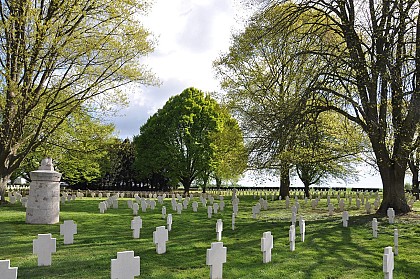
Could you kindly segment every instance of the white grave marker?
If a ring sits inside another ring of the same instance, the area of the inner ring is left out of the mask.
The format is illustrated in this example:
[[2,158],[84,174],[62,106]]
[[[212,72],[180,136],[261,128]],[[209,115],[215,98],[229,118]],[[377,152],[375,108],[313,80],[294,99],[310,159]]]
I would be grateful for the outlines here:
[[165,219],[166,217],[166,207],[164,206],[163,205],[161,210],[162,214],[162,219]]
[[105,212],[106,208],[106,203],[104,202],[100,202],[98,208],[99,206],[100,213],[103,214]]
[[213,210],[213,207],[212,206],[208,206],[207,208],[208,218],[211,219]]
[[193,212],[197,212],[198,204],[197,200],[196,202],[195,200],[192,204]]
[[10,260],[0,260],[0,274],[2,279],[17,279],[17,277],[18,267],[10,267]]
[[398,242],[398,229],[394,229],[394,255],[398,255],[398,245],[399,247]]
[[156,245],[156,250],[157,254],[162,254],[166,252],[166,243],[168,240],[168,230],[164,227],[166,226],[160,226],[155,229],[157,230],[153,232],[153,241]]
[[64,244],[73,244],[74,240],[74,234],[77,234],[77,224],[75,224],[73,220],[65,220],[63,224],[60,224],[60,235],[64,235]]
[[305,220],[302,219],[300,222],[300,227],[301,241],[304,242],[305,240],[305,233],[306,229]]
[[372,225],[373,237],[376,238],[378,237],[378,225],[377,218],[373,218]]
[[235,213],[232,213],[232,230],[235,230]]
[[385,247],[384,251],[383,260],[383,266],[384,278],[387,279],[391,279],[393,278],[394,262],[394,254],[392,251],[392,247],[388,246],[389,247]]
[[387,215],[389,219],[389,224],[394,224],[395,220],[395,212],[393,208],[388,208],[387,211]]
[[133,208],[132,206],[133,211],[133,215],[138,215],[139,206],[138,203],[133,203]]
[[263,237],[261,239],[261,250],[263,253],[263,263],[266,263],[271,262],[271,251],[273,247],[273,236],[270,231],[263,233]]
[[51,237],[51,234],[38,234],[38,238],[34,240],[33,241],[33,254],[37,254],[38,256],[38,266],[50,266],[51,264],[51,254],[56,252],[56,239]]
[[217,237],[217,241],[221,241],[223,228],[223,223],[222,219],[218,219],[216,223],[216,229]]
[[206,265],[210,265],[210,279],[222,279],[223,269],[223,263],[226,263],[227,253],[227,248],[223,247],[223,243],[221,242],[215,242],[211,244],[211,248],[207,249],[206,258]]
[[140,230],[142,227],[142,220],[140,216],[135,216],[131,222],[131,228],[133,231],[133,238],[138,239],[140,236]]
[[291,225],[289,231],[289,238],[290,246],[290,250],[293,251],[295,250],[295,226],[293,225]]
[[167,227],[168,231],[171,231],[172,221],[172,214],[168,214],[167,217]]
[[348,227],[349,214],[348,211],[343,211],[342,216],[343,227]]
[[140,257],[138,256],[134,257],[134,251],[126,251],[122,252],[117,252],[117,259],[111,259],[111,279],[132,279],[136,276],[140,276]]

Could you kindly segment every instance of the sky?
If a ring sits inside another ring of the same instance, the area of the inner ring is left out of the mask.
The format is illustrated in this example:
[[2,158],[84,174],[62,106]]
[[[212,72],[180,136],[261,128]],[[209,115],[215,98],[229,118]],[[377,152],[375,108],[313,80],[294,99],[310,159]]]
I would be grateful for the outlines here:
[[[119,137],[123,139],[139,134],[139,129],[158,109],[162,107],[171,96],[179,94],[188,87],[195,87],[205,92],[220,91],[219,83],[215,76],[212,66],[213,61],[223,53],[228,52],[232,31],[241,30],[245,25],[245,21],[251,15],[252,10],[241,5],[239,0],[156,0],[147,16],[142,19],[144,26],[152,32],[157,41],[155,51],[148,56],[141,59],[149,66],[161,83],[159,87],[148,87],[130,88],[129,106],[118,112],[119,116],[110,119],[115,125]],[[255,175],[251,177],[247,175],[240,183],[247,186],[279,186],[279,180],[274,177],[259,177]],[[372,175],[368,173],[361,173],[359,181],[352,185],[359,187],[376,187],[381,185],[380,180],[377,175]],[[292,178],[292,186],[302,186],[300,179]],[[345,186],[344,181],[332,181],[331,186]]]
[[219,83],[215,76],[211,63],[222,53],[228,51],[232,31],[237,30],[245,25],[244,21],[250,13],[249,10],[243,9],[237,0],[156,0],[147,16],[142,19],[144,26],[152,32],[157,41],[155,51],[143,59],[145,64],[149,66],[161,83],[159,87],[148,87],[130,88],[129,101],[129,106],[119,111],[118,116],[111,119],[119,133],[120,138],[131,138],[139,133],[140,126],[144,124],[150,116],[163,106],[170,97],[178,94],[188,87],[195,87],[205,92],[220,91]]

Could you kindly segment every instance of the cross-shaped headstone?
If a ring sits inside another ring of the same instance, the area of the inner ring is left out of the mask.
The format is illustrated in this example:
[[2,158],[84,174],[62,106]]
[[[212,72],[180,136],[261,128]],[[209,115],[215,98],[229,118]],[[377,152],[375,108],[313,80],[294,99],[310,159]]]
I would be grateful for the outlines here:
[[383,266],[384,278],[387,279],[391,279],[393,278],[394,262],[394,254],[392,251],[392,247],[388,246],[389,247],[385,247],[384,251],[383,260]]
[[223,269],[223,265],[226,261],[227,252],[227,248],[223,246],[223,242],[215,242],[211,244],[211,248],[207,249],[206,258],[206,265],[210,265],[210,279],[222,279]]
[[153,232],[153,241],[156,245],[156,251],[158,254],[162,254],[166,252],[166,243],[168,240],[168,230],[164,227],[166,226],[160,226],[155,229],[157,230]]
[[185,198],[182,203],[183,207],[183,209],[187,209],[188,207],[189,202],[187,198]]
[[222,219],[218,219],[216,223],[216,229],[217,237],[217,241],[221,241],[222,234],[223,228],[223,223]]
[[132,279],[136,276],[140,276],[140,257],[138,256],[134,257],[134,251],[126,251],[122,252],[117,252],[117,259],[111,259],[111,279]]
[[38,239],[33,240],[33,254],[37,254],[38,256],[38,266],[50,266],[51,264],[51,254],[56,252],[56,239],[52,238],[51,234],[38,234]]
[[132,206],[133,214],[134,215],[138,215],[139,206],[138,203],[133,203],[133,208]]
[[168,231],[171,231],[172,221],[172,214],[168,214],[167,217],[167,227]]
[[377,218],[373,218],[372,224],[373,236],[375,238],[379,237],[378,236],[378,225]]
[[143,198],[141,201],[141,206],[142,212],[146,212],[147,210],[147,203]]
[[73,244],[74,240],[74,234],[77,234],[77,224],[75,224],[73,220],[65,220],[63,224],[60,224],[60,235],[64,235],[64,244]]
[[140,230],[142,227],[142,220],[140,216],[135,216],[131,222],[131,228],[133,231],[133,238],[134,238],[138,239],[140,236]]
[[273,236],[270,231],[263,233],[263,237],[261,239],[261,250],[263,253],[263,263],[266,263],[271,262],[271,251],[273,247]]
[[18,267],[10,267],[10,260],[0,260],[0,274],[2,279],[16,279],[17,277]]
[[197,200],[196,202],[195,200],[192,204],[193,212],[197,212],[198,204]]
[[218,213],[219,208],[219,204],[218,203],[214,203],[213,206],[213,213],[216,214]]

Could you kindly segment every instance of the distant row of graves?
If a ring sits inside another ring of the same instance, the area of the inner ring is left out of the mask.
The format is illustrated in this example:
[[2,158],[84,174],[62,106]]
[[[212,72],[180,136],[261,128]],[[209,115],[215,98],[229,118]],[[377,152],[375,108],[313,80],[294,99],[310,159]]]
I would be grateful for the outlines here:
[[[172,226],[173,221],[172,214],[167,214],[168,201],[173,212],[180,215],[191,206],[193,212],[197,212],[202,208],[207,210],[207,218],[211,219],[213,214],[225,210],[226,202],[232,206],[231,229],[235,231],[235,219],[240,209],[239,205],[241,196],[253,196],[256,201],[249,215],[256,219],[262,210],[267,210],[269,206],[269,201],[282,200],[277,191],[238,191],[234,189],[226,192],[216,191],[207,194],[199,193],[184,196],[178,193],[147,193],[139,192],[135,193],[125,192],[117,193],[92,191],[88,193],[78,192],[62,192],[60,200],[62,204],[83,198],[88,194],[90,198],[99,199],[98,208],[100,214],[105,214],[110,209],[118,209],[123,199],[127,207],[131,209],[134,217],[131,222],[131,229],[133,233],[133,238],[140,238],[143,221],[139,215],[140,208],[143,213],[156,210],[158,203],[160,206],[162,219],[166,219],[166,226],[158,226],[153,233],[153,242],[156,247],[156,254],[166,254],[166,246]],[[284,198],[284,209],[291,211],[289,234],[290,251],[295,251],[296,229],[299,228],[300,241],[305,242],[305,221],[302,215],[298,216],[301,204],[309,204],[315,210],[318,206],[321,198],[327,199],[327,214],[331,215],[338,210],[342,213],[342,221],[343,227],[348,227],[350,216],[346,208],[354,204],[358,209],[363,205],[368,215],[373,208],[377,209],[380,203],[379,192],[367,191],[353,193],[348,191],[327,191],[313,190],[309,199],[300,191],[293,191],[291,197]],[[224,224],[223,219],[217,219],[215,224],[216,242],[211,243],[206,255],[206,264],[210,266],[210,279],[222,278],[223,272],[223,266],[227,258],[227,248],[223,246],[222,235]],[[117,253],[117,259],[111,259],[111,278],[133,278],[140,275],[140,257],[134,255],[134,251],[123,251]],[[56,252],[56,239],[50,234],[39,234],[37,238],[33,240],[33,253],[38,256],[38,266],[47,266],[52,265],[52,254]],[[383,257],[383,271],[386,278],[392,278],[394,267],[394,255],[398,255],[398,229],[394,229],[394,246],[385,247]],[[263,233],[261,240],[262,263],[270,263],[274,237],[270,230]],[[64,244],[71,246],[74,242],[74,237],[77,233],[77,224],[72,220],[65,220],[60,226],[60,235],[64,235]],[[18,267],[10,267],[10,260],[0,260],[0,273],[4,279],[17,278]],[[17,192],[10,191],[7,196],[10,203],[20,202],[25,207],[28,199]],[[378,219],[372,218],[372,234],[374,238],[378,238]],[[387,212],[388,222],[392,225],[395,221],[395,211],[390,207]],[[416,202],[416,197],[408,196],[410,207]],[[371,205],[371,199],[375,199]]]

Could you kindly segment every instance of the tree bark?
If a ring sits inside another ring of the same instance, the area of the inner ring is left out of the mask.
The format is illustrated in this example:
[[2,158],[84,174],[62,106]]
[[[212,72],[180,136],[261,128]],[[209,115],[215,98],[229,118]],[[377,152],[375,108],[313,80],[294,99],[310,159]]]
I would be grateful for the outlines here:
[[410,209],[406,200],[405,195],[404,187],[405,167],[398,166],[396,167],[393,163],[390,167],[382,164],[378,164],[383,186],[383,199],[377,213],[386,214],[388,208],[393,208],[397,214],[408,213]]
[[11,176],[11,175],[0,176],[0,195],[1,197],[0,204],[2,204],[6,203],[5,197],[7,189],[7,183]]
[[418,200],[420,198],[419,184],[419,166],[416,165],[414,161],[415,160],[410,159],[408,162],[409,167],[411,172],[412,172],[412,192]]
[[290,167],[287,165],[282,165],[280,169],[280,195],[284,200],[288,195],[289,197],[290,185]]

